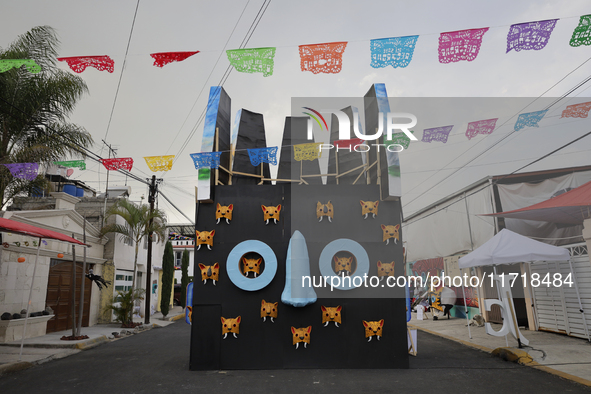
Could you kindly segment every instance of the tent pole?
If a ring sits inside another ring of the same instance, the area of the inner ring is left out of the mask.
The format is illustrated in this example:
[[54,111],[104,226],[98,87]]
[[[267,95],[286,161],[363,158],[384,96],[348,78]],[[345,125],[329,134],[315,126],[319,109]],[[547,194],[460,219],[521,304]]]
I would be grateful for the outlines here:
[[[474,251],[473,239],[471,230],[471,226],[468,208],[467,201],[466,192],[464,192],[464,199],[466,211],[467,220],[469,233],[470,237],[471,247],[472,251]],[[469,338],[472,339],[469,319],[468,317],[468,313],[466,301],[464,284],[462,283],[463,298],[464,302],[465,312],[468,330],[469,334]],[[460,275],[462,271],[460,268]]]
[[579,311],[581,312],[584,328],[585,326],[585,332],[589,342],[591,342],[591,340],[585,316],[578,287],[573,270],[572,263],[572,259],[569,259],[570,273],[571,271],[571,277],[574,283],[579,305]]
[[36,256],[34,266],[33,274],[29,294],[25,320],[21,342],[20,350],[19,355],[19,362],[22,361],[22,355],[24,343],[24,340],[26,336],[26,332],[27,324],[29,316],[29,311],[31,303],[33,289],[33,285],[37,267],[38,260],[42,238],[39,238]]
[[472,339],[470,326],[470,322],[469,322],[467,306],[466,302],[465,289],[462,283],[462,288],[464,304],[466,317],[467,325],[469,334],[469,338]]
[[[499,288],[498,289],[498,285],[495,279],[495,287],[496,287],[499,300],[499,301],[503,301],[502,300]],[[496,265],[493,265],[493,269],[495,277],[497,276],[497,274]],[[506,345],[508,348],[508,339],[506,334],[505,337]],[[502,316],[501,317],[502,319]]]

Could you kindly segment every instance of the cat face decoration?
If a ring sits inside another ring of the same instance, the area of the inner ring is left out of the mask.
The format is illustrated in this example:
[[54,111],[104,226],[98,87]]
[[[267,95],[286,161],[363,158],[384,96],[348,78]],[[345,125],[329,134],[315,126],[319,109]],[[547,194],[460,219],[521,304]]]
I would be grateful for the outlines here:
[[329,222],[332,222],[332,220],[334,216],[334,209],[333,204],[329,200],[327,204],[323,204],[319,201],[317,202],[316,213],[317,217],[320,223],[324,217],[327,217]]
[[263,318],[263,322],[265,322],[267,317],[269,317],[272,323],[273,321],[274,324],[274,318],[277,318],[278,310],[278,302],[273,303],[269,302],[267,302],[263,299],[261,305],[260,317]]
[[367,219],[369,214],[371,214],[375,220],[378,213],[378,209],[379,201],[371,202],[373,201],[366,201],[360,200],[360,202],[362,209],[362,216],[364,216],[364,219]]
[[221,219],[225,219],[227,224],[229,224],[232,219],[233,208],[233,204],[231,204],[227,206],[222,206],[222,205],[218,203],[217,205],[216,212],[216,220],[217,218],[216,224],[219,224]]
[[211,250],[213,245],[213,238],[215,234],[215,230],[209,231],[197,231],[196,229],[197,243],[198,246],[197,249],[198,251],[202,245],[206,245],[209,250]]
[[380,261],[377,262],[378,273],[378,277],[381,281],[386,277],[393,277],[396,275],[394,274],[395,268],[395,262],[393,261],[390,263],[383,263]]
[[223,339],[226,339],[228,333],[232,333],[235,338],[238,338],[240,324],[241,320],[241,316],[236,317],[238,318],[227,318],[221,317],[222,329]]
[[214,285],[216,285],[216,281],[219,281],[219,265],[217,262],[213,265],[207,266],[201,263],[198,264],[199,268],[200,268],[201,272],[202,279],[204,284],[206,284],[208,278],[212,280]]
[[394,243],[395,245],[399,239],[400,241],[399,233],[400,225],[383,225],[382,223],[381,227],[383,231],[383,242],[389,243],[390,238],[394,239]]
[[280,217],[281,205],[273,206],[269,206],[261,205],[262,210],[264,214],[264,216],[265,224],[269,224],[269,220],[274,220],[274,223],[277,224],[279,220]]
[[255,279],[260,273],[260,268],[262,260],[262,258],[254,259],[250,259],[243,257],[242,260],[243,268],[243,272],[244,276],[248,277],[249,272],[253,272]]
[[340,257],[334,256],[335,269],[334,270],[337,275],[342,272],[346,272],[348,276],[349,275],[351,274],[352,268],[353,257]]
[[310,344],[311,326],[300,328],[296,328],[292,326],[291,329],[293,343],[291,344],[295,345],[296,349],[298,348],[299,344],[300,343],[304,343],[304,348],[306,348],[308,343],[309,344]]
[[322,322],[326,328],[330,322],[334,322],[336,327],[339,327],[339,323],[341,323],[341,314],[342,308],[341,306],[333,307],[329,307],[321,306],[322,314]]
[[363,325],[365,329],[365,337],[368,338],[368,343],[373,338],[371,337],[376,336],[378,341],[382,335],[382,332],[384,323],[384,319],[379,320],[381,321],[367,321],[363,320]]

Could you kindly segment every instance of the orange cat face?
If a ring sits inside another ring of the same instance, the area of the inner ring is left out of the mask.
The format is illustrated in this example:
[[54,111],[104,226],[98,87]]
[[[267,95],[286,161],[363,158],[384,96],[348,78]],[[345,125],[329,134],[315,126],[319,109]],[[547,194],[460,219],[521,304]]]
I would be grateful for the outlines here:
[[221,206],[218,202],[216,212],[216,220],[217,218],[216,224],[219,224],[221,219],[225,219],[228,225],[229,224],[232,219],[233,205],[234,204],[231,204],[227,206]]
[[325,328],[329,323],[330,322],[334,322],[337,327],[338,327],[338,323],[341,323],[341,312],[342,308],[341,306],[333,307],[327,307],[321,306],[322,314],[322,323],[324,323]]
[[374,219],[376,217],[378,213],[378,209],[379,201],[372,202],[370,201],[366,201],[360,200],[360,202],[362,209],[362,217],[364,214],[364,219],[367,219],[368,215],[371,213]]
[[371,338],[367,341],[369,342],[373,336],[377,336],[378,341],[382,335],[382,331],[384,323],[384,319],[383,319],[379,321],[363,321],[363,324],[365,328],[365,337],[367,338]]
[[337,274],[343,271],[347,271],[347,275],[351,273],[353,257],[339,257],[335,256],[334,259],[335,267],[335,271]]
[[393,238],[396,245],[398,239],[399,240],[400,240],[399,235],[399,231],[400,225],[383,225],[382,223],[381,227],[383,231],[383,241],[386,241],[386,244],[388,244],[390,238]]
[[260,273],[260,267],[262,260],[262,258],[256,259],[248,259],[243,257],[242,261],[243,267],[243,274],[248,277],[248,272],[253,272],[255,279]]
[[394,276],[395,261],[394,263],[394,261],[390,263],[383,263],[380,261],[377,262],[378,272],[378,277]]
[[206,283],[207,279],[212,279],[215,286],[216,283],[219,279],[219,265],[217,262],[213,265],[207,266],[201,263],[198,264],[199,267],[201,271],[202,281],[203,279],[204,284]]
[[241,320],[241,316],[236,317],[238,318],[225,318],[221,317],[222,327],[222,334],[224,335],[223,339],[225,339],[228,333],[232,333],[233,334],[235,338],[237,338],[237,334],[239,334],[239,328]]
[[263,322],[266,321],[266,317],[270,317],[271,321],[274,322],[273,318],[277,318],[278,308],[278,302],[273,303],[267,302],[264,299],[262,300],[260,316],[263,318]]
[[317,218],[319,218],[319,222],[322,221],[323,216],[324,217],[328,217],[329,222],[332,222],[332,218],[334,217],[334,209],[332,204],[329,200],[327,204],[322,204],[322,203],[318,201],[316,210]]
[[281,206],[282,205],[273,206],[269,206],[261,205],[264,215],[264,219],[267,225],[269,222],[269,220],[274,220],[274,223],[277,224],[280,216]]
[[310,344],[310,340],[311,332],[312,327],[310,326],[302,328],[296,328],[292,326],[291,329],[292,335],[293,345],[296,345],[296,349],[297,349],[300,342],[304,342],[304,346],[305,348],[307,344]]
[[210,251],[213,244],[213,238],[215,234],[215,230],[209,231],[211,232],[205,231],[201,231],[201,232],[196,230],[197,242],[197,246],[198,244],[197,250],[199,250],[202,244],[203,245],[207,245],[207,246]]

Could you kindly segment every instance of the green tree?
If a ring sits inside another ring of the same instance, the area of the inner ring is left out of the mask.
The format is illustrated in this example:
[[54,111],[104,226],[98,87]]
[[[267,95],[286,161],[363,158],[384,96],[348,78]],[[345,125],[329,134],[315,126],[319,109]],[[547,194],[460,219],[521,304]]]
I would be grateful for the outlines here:
[[188,269],[189,265],[189,252],[185,249],[183,252],[181,262],[181,269],[182,273],[181,280],[181,305],[184,309],[186,306],[186,290],[189,283]]
[[[0,164],[17,163],[31,163],[48,164],[54,161],[79,155],[82,147],[92,146],[92,137],[82,127],[68,122],[68,117],[73,111],[78,100],[88,92],[88,87],[82,78],[60,69],[56,67],[59,41],[54,30],[48,26],[39,26],[20,36],[6,48],[0,48],[0,59],[33,59],[41,68],[41,72],[33,74],[26,67],[14,68],[0,74]],[[45,177],[39,176],[32,182],[13,177],[5,166],[0,166],[0,209],[16,195],[32,190],[35,187],[46,187]]]
[[144,299],[145,289],[130,289],[126,291],[117,291],[117,295],[113,299],[108,306],[114,313],[116,321],[120,322],[124,328],[133,328],[133,313],[135,302]]
[[[105,226],[101,231],[103,235],[110,233],[117,233],[124,242],[132,243],[135,247],[134,264],[134,272],[132,285],[132,289],[136,287],[137,265],[139,246],[143,238],[148,236],[152,232],[152,240],[158,242],[165,240],[166,226],[166,215],[162,210],[154,209],[151,213],[149,206],[141,204],[139,205],[126,199],[119,199],[116,203],[109,207],[104,218],[108,219],[113,216],[119,216],[124,220],[125,224],[112,223]],[[149,290],[149,283],[147,287]]]
[[161,293],[161,300],[160,309],[163,316],[167,316],[169,311],[169,307],[171,294],[172,290],[174,273],[174,253],[171,241],[167,241],[165,246],[162,263],[162,268],[163,272],[162,276]]

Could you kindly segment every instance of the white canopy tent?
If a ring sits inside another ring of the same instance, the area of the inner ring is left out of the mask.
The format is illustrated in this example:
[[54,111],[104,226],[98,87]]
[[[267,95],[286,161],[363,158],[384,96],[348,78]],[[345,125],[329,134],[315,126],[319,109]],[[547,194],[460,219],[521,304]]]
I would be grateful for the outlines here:
[[[539,242],[506,229],[503,229],[491,239],[475,250],[467,255],[459,259],[458,264],[460,268],[465,268],[485,266],[495,266],[501,264],[509,264],[525,262],[546,261],[569,261],[571,273],[573,272],[570,260],[570,255],[567,249]],[[586,334],[589,338],[589,333],[582,306],[576,278],[572,275],[576,290]]]

